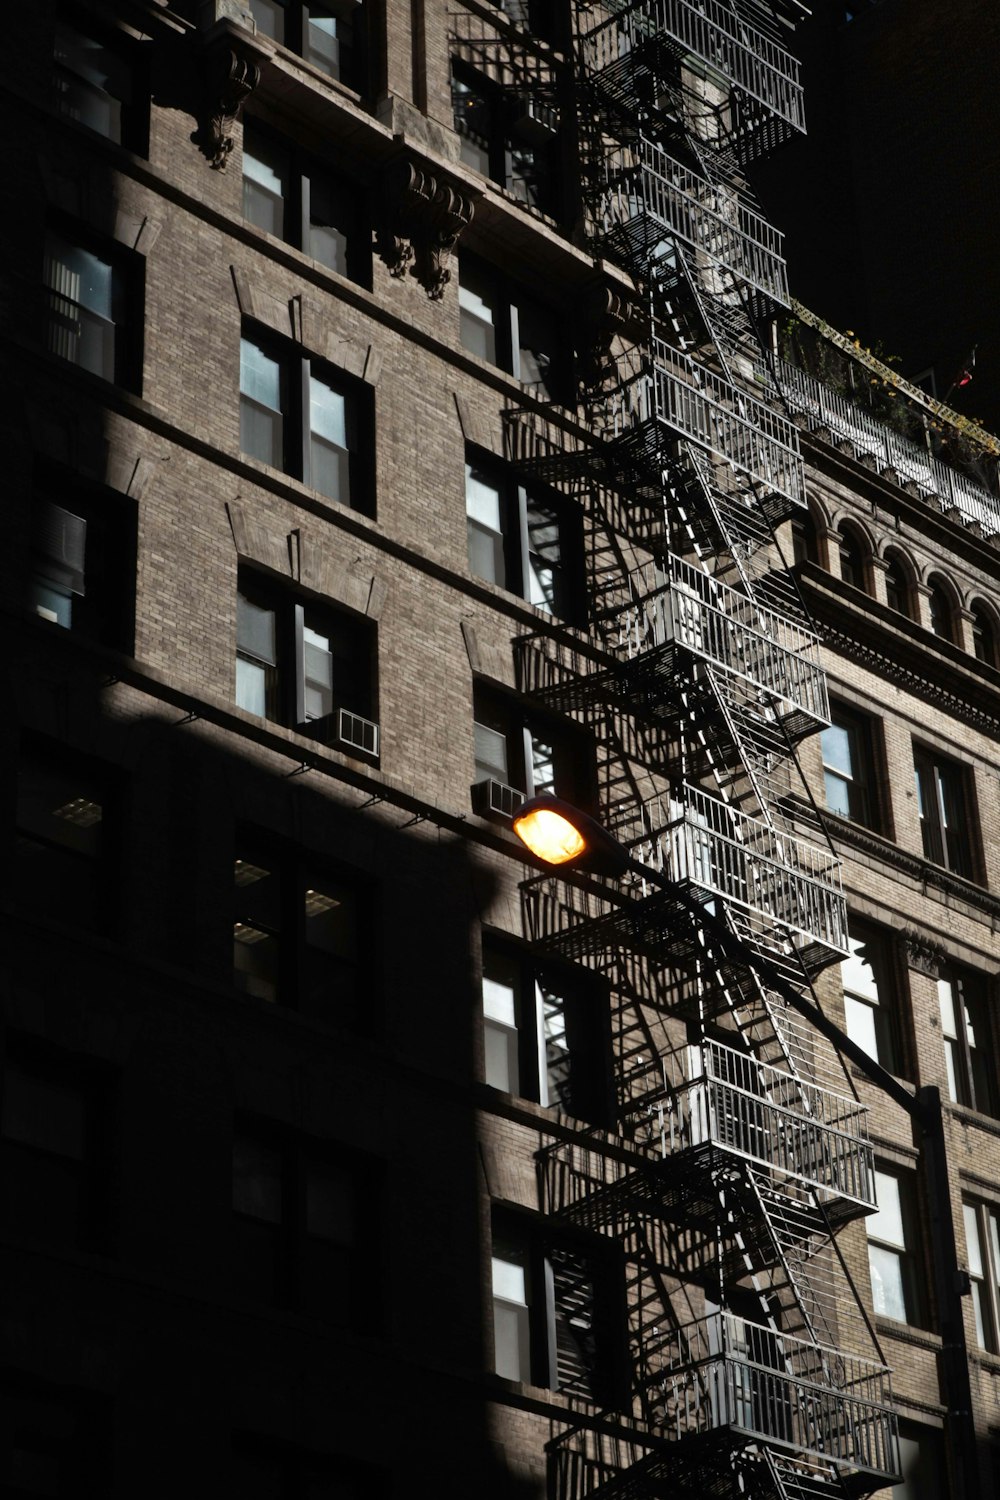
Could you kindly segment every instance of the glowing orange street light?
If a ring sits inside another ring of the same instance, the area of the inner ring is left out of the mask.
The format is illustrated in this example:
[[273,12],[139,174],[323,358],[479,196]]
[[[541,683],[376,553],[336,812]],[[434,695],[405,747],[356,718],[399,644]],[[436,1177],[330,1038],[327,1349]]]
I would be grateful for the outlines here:
[[636,864],[622,845],[595,820],[561,798],[545,794],[524,802],[513,818],[513,829],[528,849],[547,864],[585,870],[603,875],[620,874]]

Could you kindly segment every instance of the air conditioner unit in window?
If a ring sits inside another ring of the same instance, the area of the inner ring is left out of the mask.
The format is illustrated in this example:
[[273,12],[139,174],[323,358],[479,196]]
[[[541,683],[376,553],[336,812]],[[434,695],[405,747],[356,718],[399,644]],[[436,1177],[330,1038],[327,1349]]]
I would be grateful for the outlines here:
[[472,790],[473,810],[482,816],[498,821],[509,821],[525,799],[525,794],[521,791],[492,778],[487,778],[473,785]]
[[515,94],[511,101],[511,132],[523,143],[543,145],[551,141],[559,134],[559,112],[557,107],[548,100],[532,94]]
[[333,716],[333,743],[347,750],[375,757],[379,755],[379,725],[345,709],[338,709]]

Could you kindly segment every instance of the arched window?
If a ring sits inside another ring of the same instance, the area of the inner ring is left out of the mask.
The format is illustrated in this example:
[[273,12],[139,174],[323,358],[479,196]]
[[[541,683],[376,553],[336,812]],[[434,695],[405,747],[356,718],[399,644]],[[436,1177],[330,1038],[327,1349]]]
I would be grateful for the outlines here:
[[806,509],[797,513],[791,521],[791,536],[793,564],[798,564],[806,561],[818,563],[819,559],[816,524],[811,512]]
[[997,633],[992,617],[982,604],[973,604],[972,609],[972,635],[975,654],[978,660],[994,668],[998,667]]
[[954,642],[954,612],[950,594],[940,578],[932,578],[929,583],[930,592],[929,601],[930,622],[933,633],[944,640]]
[[889,607],[904,615],[911,616],[911,594],[908,568],[899,554],[892,552],[886,554],[886,564],[885,581],[887,600]]
[[845,525],[840,527],[838,532],[841,575],[843,581],[858,589],[865,590],[867,581],[865,550],[860,538],[853,528]]

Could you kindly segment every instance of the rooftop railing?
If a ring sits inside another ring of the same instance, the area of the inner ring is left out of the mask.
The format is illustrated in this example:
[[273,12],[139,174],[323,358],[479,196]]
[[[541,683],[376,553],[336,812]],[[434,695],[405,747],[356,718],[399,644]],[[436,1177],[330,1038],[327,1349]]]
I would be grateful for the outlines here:
[[979,524],[986,536],[1000,535],[1000,499],[978,482],[937,459],[931,452],[811,375],[784,361],[779,361],[779,379],[788,407],[806,417],[808,430],[828,429],[836,438],[850,442],[859,454],[873,457],[880,467],[893,469],[903,482],[914,483],[925,497],[934,496],[945,509],[957,509],[966,522]]

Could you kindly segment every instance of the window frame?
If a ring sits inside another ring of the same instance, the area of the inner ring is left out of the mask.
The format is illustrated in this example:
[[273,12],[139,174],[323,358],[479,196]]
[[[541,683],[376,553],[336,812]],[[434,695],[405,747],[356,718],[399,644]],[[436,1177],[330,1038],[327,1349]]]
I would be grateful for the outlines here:
[[33,489],[30,552],[24,602],[28,612],[82,637],[131,653],[134,646],[135,593],[135,566],[137,547],[137,508],[133,500],[103,486],[89,484],[75,473],[44,462],[37,467]]
[[[41,884],[48,902],[40,912],[47,918],[51,909],[53,880],[66,882],[71,899],[57,906],[53,920],[87,931],[106,932],[116,909],[113,873],[117,865],[122,814],[121,790],[111,769],[83,755],[72,755],[61,746],[26,733],[20,749],[13,824],[14,856],[10,863],[13,898],[27,910],[40,911],[30,885],[32,873],[21,861],[31,856],[21,847],[27,843],[56,863],[43,869]],[[32,801],[51,798],[46,785],[55,785],[61,805],[49,810],[49,819],[61,821],[52,825],[33,810]]]
[[[606,983],[596,974],[558,963],[542,963],[502,934],[483,931],[480,968],[481,978],[483,1042],[483,1080],[488,1086],[600,1127],[613,1128],[616,1112],[611,1057],[610,1015]],[[558,1057],[555,1043],[550,1053],[550,1033],[546,1008],[551,996],[561,1002],[564,1046]],[[491,1079],[490,1036],[507,1047],[507,1088],[497,1071]],[[568,1064],[568,1078],[560,1097],[554,1097],[552,1073]],[[509,988],[511,1021],[505,1023],[498,1010],[507,1011],[506,996],[488,992],[488,983],[499,991]]]
[[992,610],[981,600],[974,600],[970,606],[971,619],[970,628],[974,655],[977,661],[995,670],[1000,669],[1000,641],[995,616]]
[[[987,977],[960,966],[948,963],[941,966],[937,982],[949,1101],[994,1118],[1000,1117],[1000,1085],[992,1061],[995,1055],[996,1030],[992,1016]],[[977,1051],[981,1054],[978,1062],[974,1055]],[[976,1033],[980,1039],[978,1046],[975,1040]],[[964,1025],[958,1022],[961,1015]]]
[[[865,1220],[873,1306],[876,1316],[918,1327],[926,1327],[926,1307],[921,1240],[916,1200],[917,1184],[913,1173],[893,1166],[876,1164],[874,1176],[877,1211]],[[899,1287],[903,1315],[901,1319],[884,1307],[879,1307],[876,1292],[876,1274],[872,1254],[873,1249],[878,1252],[884,1263],[891,1262],[898,1267]],[[873,1228],[877,1229],[884,1213],[891,1213],[891,1208],[879,1201],[879,1179],[895,1182],[902,1239],[892,1239],[889,1233],[873,1233]]]
[[[1000,1355],[1000,1207],[993,1203],[962,1195],[963,1222],[966,1244],[966,1267],[969,1277],[977,1346],[989,1354]],[[969,1227],[976,1233],[974,1243]]]
[[[452,123],[460,142],[460,160],[530,210],[559,221],[563,208],[560,184],[560,114],[557,104],[546,99],[541,91],[531,96],[529,90],[514,91],[459,57],[451,58]],[[533,182],[529,171],[516,165],[519,158],[532,162],[536,174]],[[481,128],[475,131],[469,121]]]
[[[42,283],[46,351],[55,359],[84,373],[86,377],[142,395],[144,277],[144,257],[96,234],[78,223],[53,215],[47,223],[44,237]],[[60,269],[66,280],[76,275],[68,259],[58,260],[56,243],[89,259],[108,272],[108,312],[102,311],[60,289],[58,282]],[[79,332],[75,357],[57,346],[60,341],[72,340],[74,328],[84,329],[88,324],[100,333],[103,326],[100,368],[95,368],[89,357],[85,360],[77,356],[87,349]]]
[[[470,448],[467,452],[464,473],[468,566],[472,575],[514,595],[557,622],[582,625],[586,607],[583,517],[572,501],[543,485],[527,483],[512,467],[495,457]],[[497,528],[475,514],[474,501],[476,486],[497,496]],[[541,549],[554,546],[550,540],[537,540],[538,532],[557,531],[553,558]],[[492,566],[477,567],[478,556],[492,552]],[[543,574],[550,574],[551,605],[546,599]]]
[[911,620],[914,618],[913,601],[913,570],[903,555],[894,549],[890,549],[883,556],[887,606],[895,612]]
[[[870,593],[868,557],[869,549],[859,530],[850,522],[842,522],[837,529],[837,542],[841,581],[863,593]],[[845,556],[847,561],[845,572]]]
[[[974,786],[967,766],[915,741],[913,745],[914,771],[924,858],[964,879],[975,880],[978,868],[978,848],[974,826],[975,811]],[[948,801],[955,803],[955,815],[949,820]]]
[[[868,923],[851,918],[848,925],[849,957],[841,963],[841,980],[844,999],[845,1029],[851,1039],[892,1074],[906,1078],[901,1021],[901,989],[898,963],[893,942],[888,933]],[[850,970],[855,961],[871,973],[873,983],[869,986],[863,974],[852,984]]]
[[[527,797],[549,793],[560,796],[588,812],[596,802],[596,771],[593,742],[587,730],[573,721],[546,714],[514,695],[478,679],[473,684],[472,713],[475,775],[474,788],[491,779]],[[503,740],[505,749],[504,763],[486,761],[487,734]],[[551,765],[552,780],[538,776],[538,766]],[[551,759],[540,760],[539,747],[551,752]],[[504,780],[495,772],[506,769],[508,780]]]
[[[459,343],[465,351],[518,380],[526,390],[544,402],[572,405],[572,361],[568,354],[570,345],[559,316],[540,300],[475,255],[464,253],[459,255],[458,274]],[[489,324],[474,314],[473,298],[492,315]],[[492,354],[489,334],[482,339],[470,336],[473,329],[487,327],[492,329]]]
[[[345,17],[359,23],[353,28],[352,57],[346,70],[338,63],[337,71],[332,71],[316,58],[306,44],[309,5],[307,0],[247,0],[247,7],[258,35],[265,36],[277,45],[294,54],[309,66],[315,68],[325,79],[364,98],[368,91],[368,35],[369,7],[360,0],[341,0],[340,4],[323,5],[319,8],[344,11]],[[286,23],[281,37],[275,35],[262,24],[262,12],[273,9],[283,12]]]
[[952,645],[956,644],[956,625],[955,604],[952,590],[941,574],[934,574],[927,581],[927,593],[929,628],[935,637]]
[[[824,794],[828,811],[874,831],[882,831],[880,787],[881,757],[877,744],[880,722],[870,715],[835,701],[830,702],[830,725],[820,732],[820,750],[824,781]],[[832,757],[833,743],[831,737],[836,730],[846,736],[848,753],[848,768],[834,764]],[[831,781],[846,787],[847,812],[831,804],[830,794]]]
[[[245,711],[325,743],[337,745],[369,760],[379,758],[378,693],[378,646],[376,622],[331,601],[319,600],[273,582],[262,570],[242,565],[238,570],[235,651],[236,673],[235,702]],[[325,631],[327,639],[338,641],[338,650],[326,652],[330,659],[330,711],[316,716],[308,712],[308,632],[322,638]],[[268,661],[261,651],[254,653],[241,623],[241,601],[263,614],[274,617],[273,660]],[[262,714],[240,697],[240,663],[263,669],[264,710]],[[337,657],[351,657],[355,680],[346,690],[334,681]],[[339,729],[346,714],[351,730],[359,729],[359,737],[344,739]]]
[[[149,93],[148,70],[144,63],[142,50],[128,34],[114,27],[102,23],[98,17],[70,6],[61,6],[56,10],[52,60],[52,93],[56,113],[75,128],[83,129],[143,157],[148,156],[149,138]],[[72,31],[80,41],[106,50],[128,76],[128,86],[124,96],[104,87],[84,69],[77,67],[58,51],[64,31]],[[118,105],[119,127],[106,130],[74,114],[65,104],[75,85],[90,95],[109,100]]]

